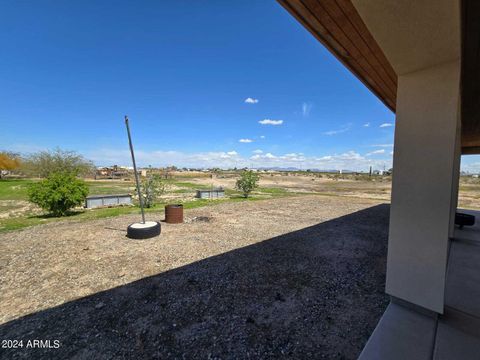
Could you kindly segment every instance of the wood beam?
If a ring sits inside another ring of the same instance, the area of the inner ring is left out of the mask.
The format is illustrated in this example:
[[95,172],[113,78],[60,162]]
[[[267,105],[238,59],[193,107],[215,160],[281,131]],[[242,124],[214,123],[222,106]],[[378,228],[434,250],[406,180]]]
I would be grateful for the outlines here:
[[350,0],[278,0],[281,5],[288,11],[328,49],[388,107],[394,112],[396,107],[397,76],[377,43],[369,31]]

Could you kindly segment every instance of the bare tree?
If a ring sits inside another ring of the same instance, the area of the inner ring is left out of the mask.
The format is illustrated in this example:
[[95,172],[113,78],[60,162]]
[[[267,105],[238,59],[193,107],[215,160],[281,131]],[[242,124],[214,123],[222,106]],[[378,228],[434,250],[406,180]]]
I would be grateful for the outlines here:
[[81,155],[73,151],[68,151],[57,148],[51,151],[41,151],[28,156],[22,164],[22,169],[27,175],[45,178],[54,173],[66,173],[73,174],[76,176],[86,176],[93,175],[95,170],[94,164],[89,160],[86,159]]

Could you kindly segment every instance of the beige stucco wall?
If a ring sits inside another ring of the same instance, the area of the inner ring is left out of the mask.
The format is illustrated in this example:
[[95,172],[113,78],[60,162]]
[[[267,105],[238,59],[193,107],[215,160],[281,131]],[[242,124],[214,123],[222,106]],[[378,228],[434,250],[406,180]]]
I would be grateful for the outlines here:
[[457,174],[460,159],[459,150],[459,121],[458,110],[460,65],[459,61],[455,61],[399,76],[396,129],[395,133],[394,170],[388,251],[386,292],[390,294],[439,313],[443,313],[445,278],[449,232],[451,225],[451,218],[456,205],[456,193],[458,185]]
[[452,234],[455,208],[457,204],[460,151],[459,90],[460,52],[460,0],[381,0],[351,0],[361,17],[398,75],[398,87],[391,216],[387,268],[387,293],[443,314],[445,275],[447,260],[448,238]]
[[460,52],[460,0],[351,0],[365,23],[398,75],[405,74],[458,59]]

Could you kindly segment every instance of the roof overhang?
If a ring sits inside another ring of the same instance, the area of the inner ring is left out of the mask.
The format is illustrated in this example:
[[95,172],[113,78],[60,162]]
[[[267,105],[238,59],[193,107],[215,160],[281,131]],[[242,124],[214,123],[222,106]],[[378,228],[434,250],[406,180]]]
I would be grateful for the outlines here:
[[348,0],[327,1],[321,0],[277,0],[287,10],[328,49],[391,110],[395,111],[397,83],[397,75],[377,43],[365,25],[352,3]]
[[397,76],[461,58],[462,71],[461,84],[462,145],[462,154],[480,154],[480,0],[419,0],[413,1],[381,0],[277,0],[285,8],[378,97],[392,111],[396,111]]

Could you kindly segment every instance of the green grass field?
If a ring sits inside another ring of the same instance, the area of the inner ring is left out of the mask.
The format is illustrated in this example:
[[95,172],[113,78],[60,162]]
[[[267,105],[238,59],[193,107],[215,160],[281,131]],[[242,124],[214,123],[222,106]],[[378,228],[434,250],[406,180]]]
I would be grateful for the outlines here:
[[[166,197],[169,203],[182,203],[186,209],[196,207],[208,206],[225,202],[252,201],[290,196],[311,195],[332,196],[337,197],[350,196],[380,200],[388,202],[390,198],[390,179],[386,177],[378,177],[370,178],[366,175],[328,175],[309,174],[290,176],[263,175],[260,182],[261,186],[253,191],[249,198],[245,199],[240,192],[234,189],[235,176],[216,176],[216,183],[225,186],[226,198],[214,200],[195,199],[195,189],[210,189],[214,182],[211,177],[202,175],[197,177],[185,176],[165,180],[168,186]],[[59,218],[46,216],[43,212],[28,202],[28,186],[38,180],[18,179],[1,179],[0,184],[0,232],[18,229],[39,224],[60,221],[84,221],[135,213],[139,213],[139,208],[135,206],[91,209],[92,210],[76,209],[70,216]],[[111,180],[88,180],[89,194],[94,195],[135,193],[134,181]],[[480,178],[462,177],[460,184],[459,207],[463,208],[480,209]],[[156,206],[145,211],[159,214],[159,218],[163,217],[162,212],[167,200],[159,202]]]
[[29,180],[15,180],[5,179],[0,181],[0,200],[27,200],[27,190],[29,185],[35,181]]
[[[28,202],[28,186],[36,181],[34,180],[14,179],[16,180],[0,180],[0,215],[5,214],[9,215],[0,217],[0,232],[15,230],[30,226],[58,221],[84,221],[135,213],[139,213],[139,206],[131,206],[72,211],[69,216],[59,218],[49,216],[38,211],[26,212],[10,215],[7,214],[23,208]],[[247,200],[237,190],[226,189],[226,198],[217,200],[197,199],[193,197],[195,189],[209,188],[206,186],[184,181],[168,180],[168,184],[176,186],[174,190],[168,190],[173,194],[192,194],[191,200],[181,201],[186,209],[213,205],[226,202],[252,201],[275,197],[290,196],[296,194],[280,188],[257,188]],[[93,195],[134,193],[135,189],[133,182],[123,181],[87,181],[89,188],[89,194]],[[160,202],[152,208],[146,209],[146,213],[162,213],[167,202]]]

